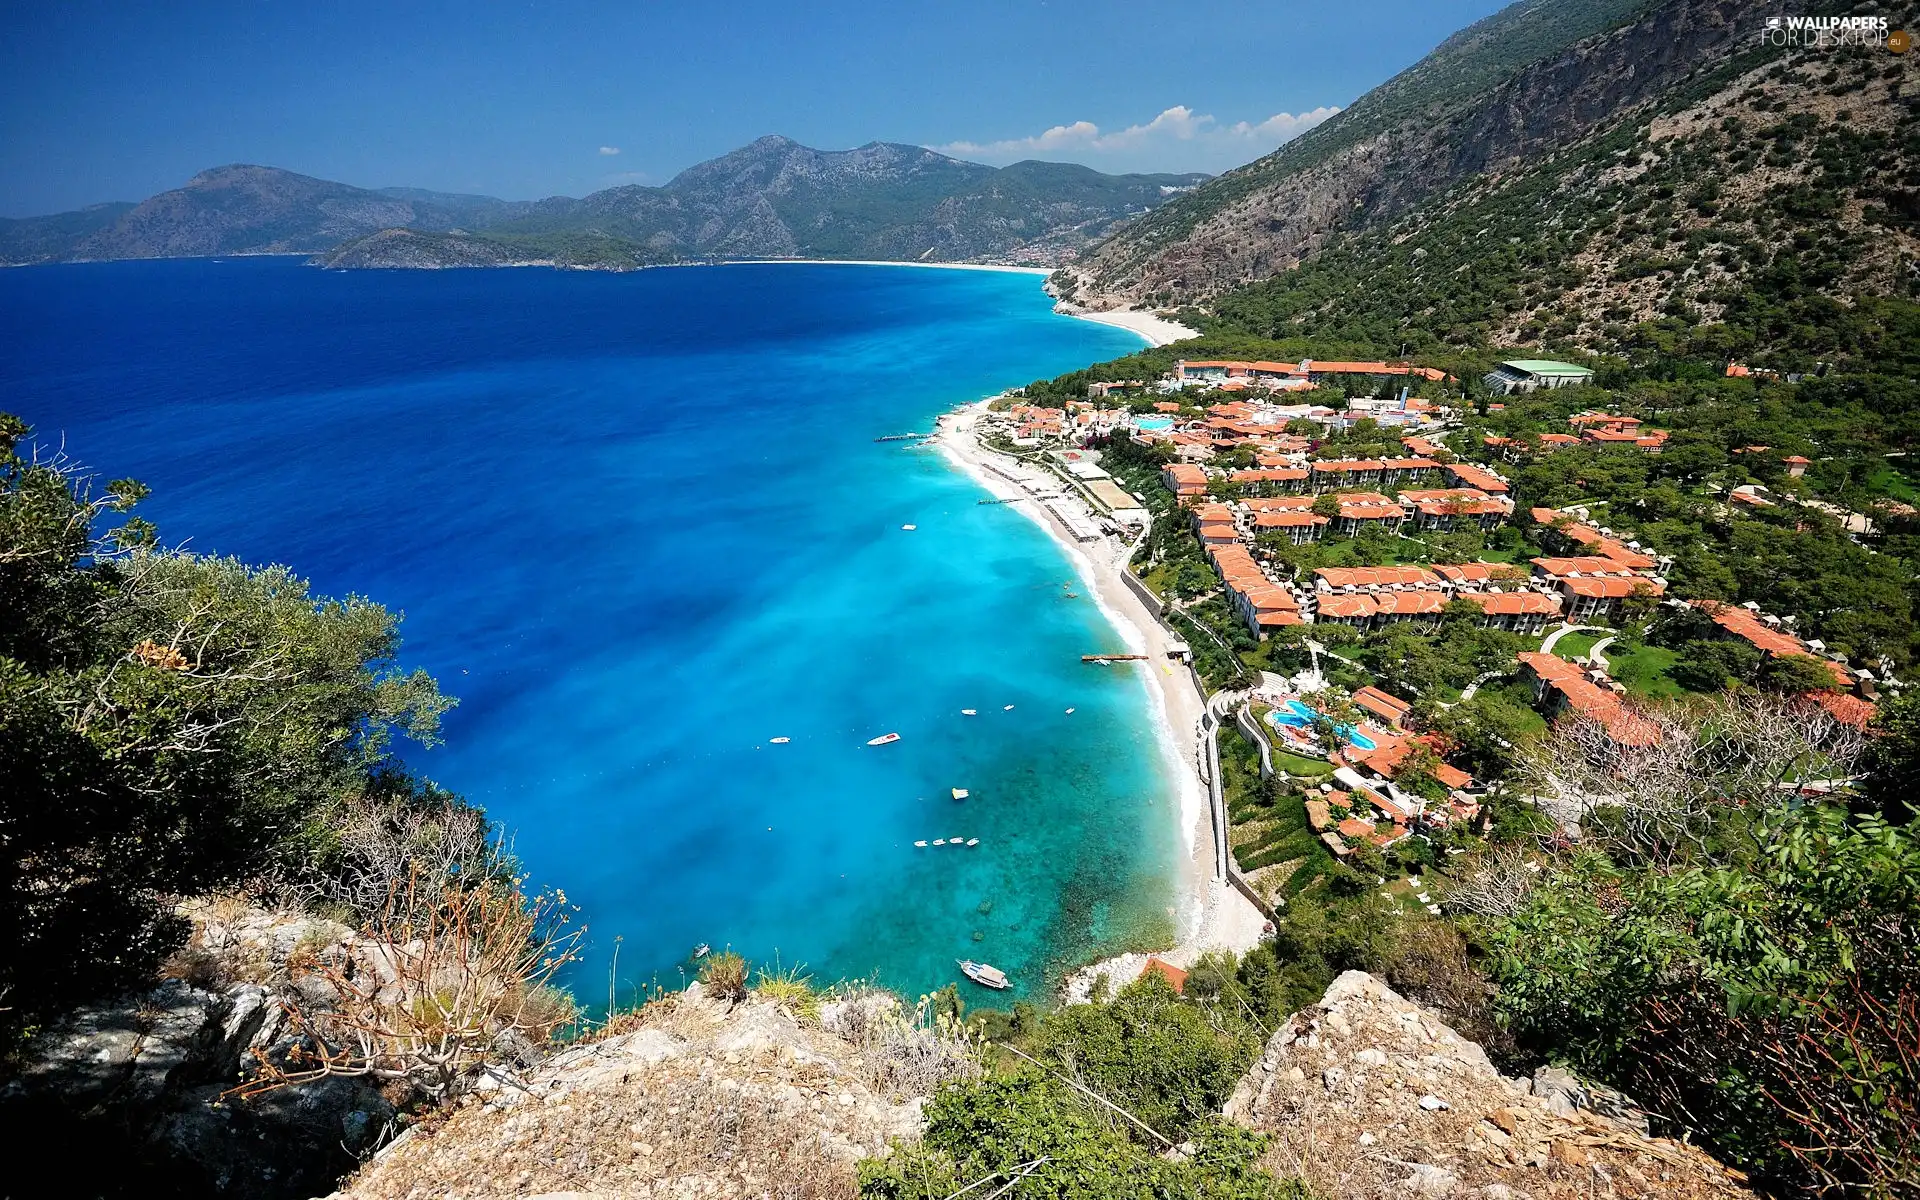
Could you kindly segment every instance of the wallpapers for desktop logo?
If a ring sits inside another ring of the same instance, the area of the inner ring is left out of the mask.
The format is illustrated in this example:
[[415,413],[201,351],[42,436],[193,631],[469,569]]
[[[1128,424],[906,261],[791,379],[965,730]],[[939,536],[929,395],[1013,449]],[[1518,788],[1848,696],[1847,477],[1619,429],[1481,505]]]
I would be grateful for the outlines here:
[[1896,54],[1905,52],[1910,44],[1909,34],[1902,30],[1892,30],[1889,18],[1882,16],[1775,16],[1767,19],[1760,35],[1763,46],[1779,48],[1826,49],[1849,47],[1884,47]]

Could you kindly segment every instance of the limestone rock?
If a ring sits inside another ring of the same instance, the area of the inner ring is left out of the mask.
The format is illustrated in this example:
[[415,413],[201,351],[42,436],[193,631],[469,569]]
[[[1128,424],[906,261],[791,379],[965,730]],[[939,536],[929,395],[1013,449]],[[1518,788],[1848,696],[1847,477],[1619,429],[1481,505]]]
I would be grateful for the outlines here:
[[1295,1013],[1275,1032],[1253,1070],[1241,1080],[1224,1109],[1228,1118],[1267,1132],[1274,1139],[1267,1163],[1280,1174],[1301,1174],[1318,1195],[1344,1200],[1410,1196],[1485,1197],[1489,1200],[1607,1197],[1713,1200],[1749,1195],[1738,1181],[1699,1149],[1648,1135],[1627,1098],[1609,1092],[1602,1110],[1601,1090],[1561,1070],[1543,1069],[1529,1087],[1517,1088],[1496,1071],[1483,1049],[1371,976],[1355,970],[1337,978],[1318,1004]]

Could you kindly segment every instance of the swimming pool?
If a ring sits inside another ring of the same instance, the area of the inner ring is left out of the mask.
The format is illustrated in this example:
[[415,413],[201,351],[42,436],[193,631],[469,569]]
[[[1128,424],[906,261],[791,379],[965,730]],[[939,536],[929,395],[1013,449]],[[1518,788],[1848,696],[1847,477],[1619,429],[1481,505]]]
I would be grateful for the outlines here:
[[[1267,721],[1277,727],[1282,725],[1294,728],[1309,727],[1318,714],[1312,709],[1297,699],[1288,699],[1283,705],[1269,712],[1266,717]],[[1376,748],[1376,743],[1351,725],[1336,727],[1336,732],[1351,745],[1361,750],[1370,751]]]
[[1163,431],[1172,427],[1174,423],[1173,419],[1168,417],[1140,417],[1135,420],[1134,424],[1137,429],[1147,431]]

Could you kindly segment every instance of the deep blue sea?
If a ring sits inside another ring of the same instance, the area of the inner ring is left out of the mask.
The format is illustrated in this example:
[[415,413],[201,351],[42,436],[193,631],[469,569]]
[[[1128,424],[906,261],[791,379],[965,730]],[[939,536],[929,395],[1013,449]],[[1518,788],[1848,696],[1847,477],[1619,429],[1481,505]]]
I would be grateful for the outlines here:
[[[155,490],[142,512],[191,550],[288,563],[325,594],[361,593],[405,613],[403,662],[430,670],[460,703],[444,723],[445,746],[407,752],[413,768],[481,804],[507,828],[537,881],[563,886],[590,923],[589,955],[571,979],[584,998],[605,997],[615,937],[623,996],[654,981],[677,987],[696,942],[801,964],[820,980],[871,975],[912,995],[956,979],[957,957],[991,960],[1037,996],[1063,968],[1169,932],[1180,839],[1145,691],[1134,672],[1083,666],[1081,653],[1123,648],[1058,548],[1011,505],[977,505],[984,492],[932,452],[875,437],[923,429],[950,406],[1137,348],[1132,334],[1053,314],[1036,275],[794,264],[650,270],[626,275],[525,270],[323,272],[287,258],[44,266],[0,272],[0,402],[107,477],[135,476]],[[912,848],[914,839],[979,837],[978,849]],[[865,739],[893,730],[902,741],[872,749]]]

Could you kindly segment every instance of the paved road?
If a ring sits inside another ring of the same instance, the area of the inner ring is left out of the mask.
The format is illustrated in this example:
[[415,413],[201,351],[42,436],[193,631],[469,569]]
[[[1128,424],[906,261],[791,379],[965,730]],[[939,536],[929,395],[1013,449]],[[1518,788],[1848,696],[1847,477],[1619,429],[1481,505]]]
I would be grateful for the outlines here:
[[1552,653],[1552,647],[1564,635],[1575,632],[1589,632],[1605,634],[1610,634],[1615,631],[1603,627],[1563,625],[1548,634],[1543,641],[1541,648],[1541,653]]

